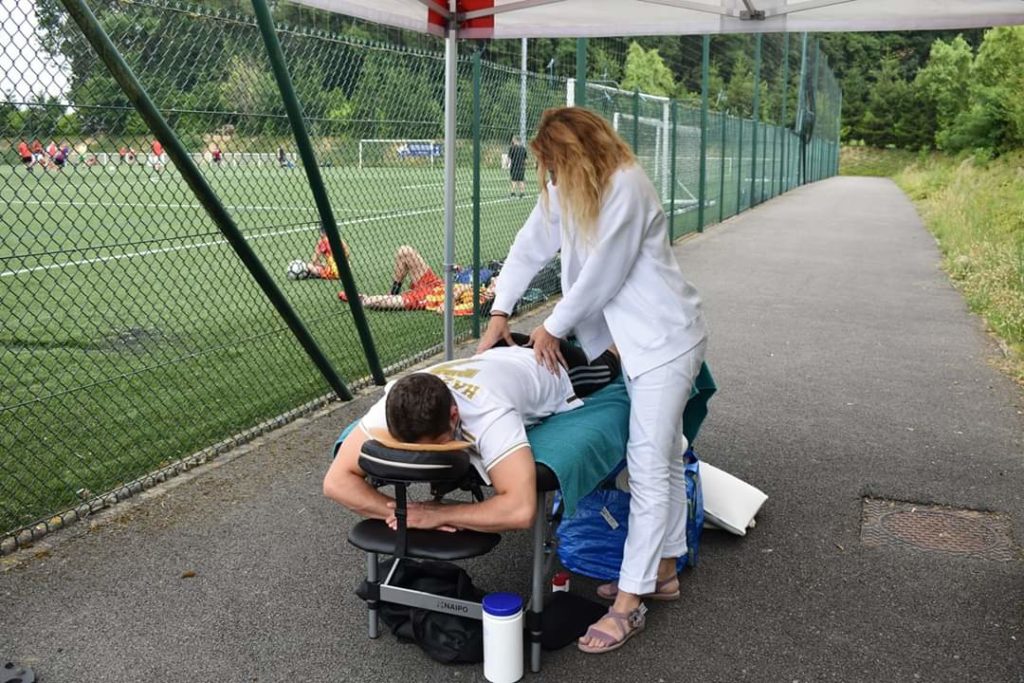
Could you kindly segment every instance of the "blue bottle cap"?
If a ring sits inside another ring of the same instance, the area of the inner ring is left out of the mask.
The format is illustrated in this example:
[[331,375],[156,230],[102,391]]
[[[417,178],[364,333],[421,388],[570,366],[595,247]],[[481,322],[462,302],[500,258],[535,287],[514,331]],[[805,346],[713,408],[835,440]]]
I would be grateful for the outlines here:
[[492,616],[511,616],[516,614],[522,610],[522,599],[518,594],[512,593],[490,593],[483,598],[482,605],[483,611]]

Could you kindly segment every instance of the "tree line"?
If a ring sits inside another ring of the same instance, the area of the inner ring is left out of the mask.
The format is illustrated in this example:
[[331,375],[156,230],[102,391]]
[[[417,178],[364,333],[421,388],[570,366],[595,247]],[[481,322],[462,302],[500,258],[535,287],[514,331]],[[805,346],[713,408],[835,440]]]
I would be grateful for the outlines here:
[[843,87],[843,138],[847,141],[861,141],[872,146],[911,149],[937,149],[949,152],[976,150],[995,155],[1024,145],[1024,27],[1018,26],[955,33],[867,34],[834,34],[823,37],[823,46],[833,57],[833,63]]
[[[278,92],[247,2],[216,0],[193,6],[156,0],[96,0],[92,9],[160,108],[183,136],[205,135],[228,126],[242,137],[287,136],[288,128]],[[320,135],[341,138],[378,137],[440,137],[443,106],[443,64],[437,38],[398,30],[286,3],[274,3],[273,8],[292,77],[312,125]],[[38,40],[64,66],[70,82],[61,97],[41,96],[27,106],[9,101],[0,106],[0,124],[6,136],[39,135],[106,137],[147,135],[147,128],[113,79],[66,16],[58,0],[37,0]],[[700,39],[689,36],[659,39],[603,39],[591,41],[588,51],[589,82],[676,98],[697,107],[700,93]],[[464,44],[460,77],[461,123],[469,126],[470,55],[477,51],[486,64],[483,120],[488,129],[518,130],[520,41],[475,41]],[[752,116],[753,71],[749,37],[723,37],[715,41],[711,79],[714,107],[739,116]],[[575,39],[536,39],[529,42],[529,71],[540,75],[527,85],[531,109],[565,102],[565,78],[575,76]],[[777,120],[782,89],[765,79],[761,100],[762,119]],[[798,73],[794,67],[788,89],[791,117],[795,108]]]
[[[1022,145],[1024,134],[1024,27],[953,33],[824,34],[812,37],[842,87],[842,139],[874,145],[951,150],[983,147],[995,153]],[[201,7],[152,1],[97,0],[92,7],[169,119],[185,136],[207,134],[227,125],[241,135],[287,136],[287,123],[259,36],[251,22],[251,5],[241,0],[207,0]],[[443,70],[437,39],[284,2],[271,3],[296,87],[317,134],[342,138],[439,137],[443,107]],[[69,86],[63,98],[40,97],[30,106],[0,103],[0,128],[10,137],[37,131],[59,136],[144,135],[147,129],[117,85],[68,21],[58,0],[37,0],[39,42],[68,68]],[[673,98],[698,107],[701,88],[701,37],[691,36],[590,39],[587,54],[588,81]],[[708,88],[711,109],[743,117],[753,117],[755,74],[753,35],[713,36]],[[791,36],[785,53],[780,35],[764,36],[758,114],[761,120],[795,127],[802,64],[799,36]],[[478,51],[487,64],[484,122],[492,129],[517,130],[519,40],[465,43],[463,54]],[[530,39],[528,69],[542,77],[529,80],[530,101],[550,106],[564,100],[564,78],[575,76],[576,41],[572,39]],[[460,70],[460,98],[469,94],[469,64]]]

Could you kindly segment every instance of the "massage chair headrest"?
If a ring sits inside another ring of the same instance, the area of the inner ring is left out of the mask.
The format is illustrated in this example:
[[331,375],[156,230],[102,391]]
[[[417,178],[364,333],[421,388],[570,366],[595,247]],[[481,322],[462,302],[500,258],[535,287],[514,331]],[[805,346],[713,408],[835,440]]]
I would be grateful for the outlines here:
[[361,469],[371,477],[387,481],[418,482],[456,482],[465,478],[472,469],[469,450],[472,444],[462,441],[454,441],[443,444],[424,444],[399,442],[388,434],[373,432],[373,438],[363,443],[358,463]]

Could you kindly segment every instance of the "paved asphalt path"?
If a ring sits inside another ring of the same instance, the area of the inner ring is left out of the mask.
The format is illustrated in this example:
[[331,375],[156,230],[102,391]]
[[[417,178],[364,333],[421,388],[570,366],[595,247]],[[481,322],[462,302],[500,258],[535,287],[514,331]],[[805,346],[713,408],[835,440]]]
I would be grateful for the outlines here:
[[[836,178],[795,190],[678,245],[683,269],[703,294],[712,331],[708,358],[720,388],[697,448],[705,459],[760,487],[771,496],[756,526],[745,539],[708,531],[698,568],[684,575],[681,602],[652,605],[647,630],[618,653],[588,657],[569,648],[547,655],[538,681],[951,681],[1024,681],[1024,566],[1019,549],[1006,561],[922,551],[908,546],[868,547],[859,540],[865,496],[999,512],[1012,523],[1015,543],[1024,534],[1024,419],[1020,389],[990,366],[999,351],[940,270],[938,250],[905,196],[887,179]],[[320,486],[333,436],[376,398],[372,394],[326,409],[116,509],[0,562],[0,662],[10,659],[35,669],[41,683],[165,681],[483,681],[480,666],[445,667],[388,635],[372,642],[365,637],[365,611],[352,591],[363,572],[363,557],[343,541],[354,517],[321,497]],[[496,551],[467,565],[475,581],[484,588],[528,592],[529,546],[526,534],[507,534]],[[589,590],[594,584],[577,577],[573,590]]]

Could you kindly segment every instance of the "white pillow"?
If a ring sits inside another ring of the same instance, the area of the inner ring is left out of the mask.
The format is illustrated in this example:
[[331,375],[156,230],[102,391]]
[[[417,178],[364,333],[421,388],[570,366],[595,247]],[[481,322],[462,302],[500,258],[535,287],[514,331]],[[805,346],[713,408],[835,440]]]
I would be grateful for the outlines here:
[[748,528],[755,526],[755,516],[768,498],[766,494],[736,477],[701,460],[700,465],[700,476],[705,516],[705,523],[725,530],[737,535],[744,536]]

